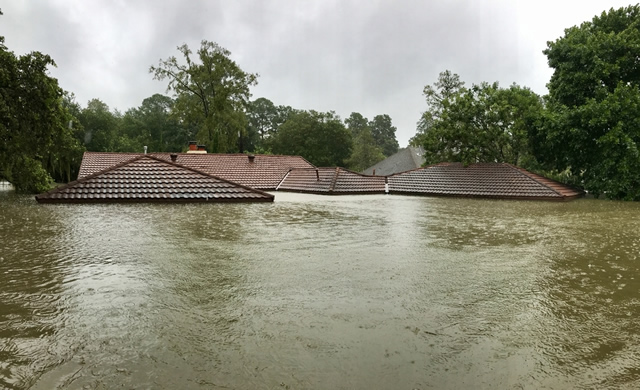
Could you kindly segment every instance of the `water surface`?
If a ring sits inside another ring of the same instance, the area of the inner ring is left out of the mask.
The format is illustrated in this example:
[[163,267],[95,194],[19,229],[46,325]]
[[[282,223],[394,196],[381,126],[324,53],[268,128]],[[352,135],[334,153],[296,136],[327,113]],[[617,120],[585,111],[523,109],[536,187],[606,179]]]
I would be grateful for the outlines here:
[[331,197],[278,193],[274,204],[114,205],[38,205],[30,196],[20,196],[0,187],[0,389],[108,389],[119,387],[141,389],[421,389],[498,388],[513,389],[564,388],[632,389],[640,387],[639,287],[640,213],[639,204],[588,200],[560,203],[384,196],[349,196]]

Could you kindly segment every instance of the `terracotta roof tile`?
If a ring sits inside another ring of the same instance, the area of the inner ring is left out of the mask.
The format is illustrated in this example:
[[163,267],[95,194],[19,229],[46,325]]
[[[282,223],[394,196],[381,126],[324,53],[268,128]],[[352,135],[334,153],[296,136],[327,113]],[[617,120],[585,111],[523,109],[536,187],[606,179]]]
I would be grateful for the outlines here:
[[326,168],[306,169],[292,169],[285,177],[277,188],[278,190],[298,192],[319,193],[329,193],[334,178],[336,173],[336,168]]
[[384,193],[385,189],[385,178],[382,176],[370,176],[364,175],[341,168],[318,168],[316,169],[295,169],[291,170],[278,187],[278,190],[300,192],[331,194],[357,194]]
[[[207,174],[253,188],[326,194],[350,194],[385,193],[385,183],[388,182],[389,193],[423,195],[523,199],[567,200],[582,196],[582,192],[562,184],[508,164],[489,163],[475,164],[465,167],[459,163],[443,163],[387,176],[368,176],[340,168],[316,168],[301,157],[287,156],[257,155],[252,160],[246,154],[177,154],[177,165],[203,172]],[[85,152],[79,176],[80,180],[101,170],[116,166],[132,159],[146,156],[158,161],[171,161],[170,153],[152,154],[105,153]],[[149,180],[162,180],[162,175],[150,175]]]
[[385,176],[373,176],[365,175],[344,169],[340,168],[333,190],[337,193],[347,193],[351,194],[358,193],[385,193]]
[[82,202],[246,202],[273,201],[273,195],[246,187],[205,173],[148,155],[140,155],[130,159],[43,194],[37,195],[36,200],[41,203]]
[[472,164],[466,167],[459,163],[442,163],[393,175],[388,177],[390,193],[428,195],[522,199],[566,200],[581,196],[582,192],[569,187],[562,184],[508,164],[500,163],[484,163]]
[[[266,190],[274,190],[291,168],[314,168],[314,166],[300,156],[263,155],[256,155],[251,160],[247,154],[200,154],[178,153],[176,162],[181,165],[198,170],[240,184],[254,188]],[[79,179],[135,157],[141,156],[144,154],[126,153],[113,153],[85,152],[78,176]],[[155,153],[150,155],[167,161],[171,160],[171,153]]]

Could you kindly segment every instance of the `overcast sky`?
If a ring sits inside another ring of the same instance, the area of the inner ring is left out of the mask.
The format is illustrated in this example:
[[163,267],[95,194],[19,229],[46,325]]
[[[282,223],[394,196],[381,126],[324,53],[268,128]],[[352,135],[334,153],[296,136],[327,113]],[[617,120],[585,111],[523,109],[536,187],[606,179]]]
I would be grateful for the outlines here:
[[504,87],[515,82],[544,95],[551,71],[543,54],[547,41],[559,38],[566,28],[579,24],[612,7],[617,8],[631,4],[625,1],[571,0],[514,1],[510,0],[425,0],[419,1],[377,0],[186,1],[62,0],[0,1],[0,35],[5,36],[7,47],[18,55],[38,50],[53,57],[58,66],[50,71],[64,89],[73,92],[83,108],[89,99],[99,98],[112,108],[122,111],[139,106],[144,98],[166,91],[166,83],[154,80],[147,70],[161,59],[178,54],[176,46],[186,43],[195,50],[203,39],[214,41],[231,51],[231,56],[244,71],[259,74],[258,85],[252,88],[253,99],[264,96],[276,104],[321,111],[335,110],[343,119],[357,111],[370,119],[377,114],[389,114],[398,130],[397,137],[401,146],[406,146],[425,107],[422,89],[437,79],[439,72],[448,69],[460,75],[467,84],[498,81]]

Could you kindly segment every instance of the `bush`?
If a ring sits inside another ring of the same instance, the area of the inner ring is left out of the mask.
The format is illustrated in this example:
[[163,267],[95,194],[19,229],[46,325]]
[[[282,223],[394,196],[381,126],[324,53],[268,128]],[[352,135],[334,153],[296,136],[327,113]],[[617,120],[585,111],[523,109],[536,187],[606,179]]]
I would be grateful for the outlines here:
[[17,159],[8,176],[8,180],[15,188],[16,192],[25,193],[40,193],[48,191],[52,188],[53,181],[51,177],[45,170],[40,162],[30,157],[23,156]]

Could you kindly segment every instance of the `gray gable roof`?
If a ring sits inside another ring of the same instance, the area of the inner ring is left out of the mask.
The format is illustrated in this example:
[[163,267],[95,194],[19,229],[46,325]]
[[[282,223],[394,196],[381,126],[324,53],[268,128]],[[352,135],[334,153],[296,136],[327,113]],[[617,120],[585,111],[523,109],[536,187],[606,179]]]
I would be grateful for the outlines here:
[[367,175],[373,175],[375,169],[375,176],[386,176],[415,169],[420,167],[425,163],[424,155],[424,151],[422,147],[410,147],[402,149],[395,154],[376,164],[362,172]]

